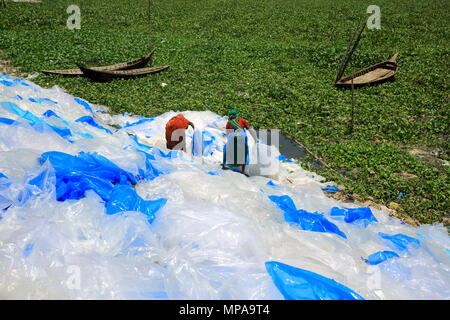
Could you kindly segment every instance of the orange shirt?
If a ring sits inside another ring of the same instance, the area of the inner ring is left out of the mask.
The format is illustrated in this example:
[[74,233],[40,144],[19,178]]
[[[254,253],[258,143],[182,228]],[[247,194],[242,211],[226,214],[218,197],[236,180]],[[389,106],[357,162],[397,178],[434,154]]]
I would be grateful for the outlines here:
[[166,138],[167,142],[172,141],[172,134],[175,130],[180,129],[187,129],[189,125],[189,120],[185,118],[182,114],[178,114],[178,115],[170,119],[167,123],[165,129]]

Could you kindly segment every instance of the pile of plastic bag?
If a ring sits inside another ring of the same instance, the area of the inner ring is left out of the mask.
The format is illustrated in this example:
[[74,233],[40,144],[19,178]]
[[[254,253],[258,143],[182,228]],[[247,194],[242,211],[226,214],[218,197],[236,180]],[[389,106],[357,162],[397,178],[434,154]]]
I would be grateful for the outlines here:
[[197,128],[187,130],[187,152],[170,151],[165,148],[164,124],[178,112],[168,112],[152,119],[127,114],[111,115],[106,108],[67,94],[57,87],[45,90],[32,82],[0,75],[0,298],[43,299],[450,299],[450,239],[442,224],[411,227],[379,210],[346,204],[327,197],[321,188],[333,188],[314,173],[303,170],[299,164],[282,156],[275,147],[249,139],[250,157],[248,176],[221,168],[227,118],[210,112],[182,112]]

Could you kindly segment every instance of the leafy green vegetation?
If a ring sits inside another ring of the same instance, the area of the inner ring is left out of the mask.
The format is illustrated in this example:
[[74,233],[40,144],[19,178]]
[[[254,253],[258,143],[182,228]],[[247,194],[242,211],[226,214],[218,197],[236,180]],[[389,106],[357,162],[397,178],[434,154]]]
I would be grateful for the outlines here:
[[[381,11],[381,30],[366,30],[345,73],[345,75],[389,58],[398,51],[399,69],[395,81],[358,89],[355,93],[355,132],[349,136],[348,129],[352,95],[349,90],[334,88],[333,83],[343,53],[359,18],[370,16],[365,11],[372,2],[356,0],[343,1],[251,0],[152,0],[152,40],[155,51],[154,65],[171,65],[170,69],[158,74],[134,80],[116,80],[109,83],[95,83],[83,78],[68,78],[41,75],[33,81],[43,86],[59,85],[69,93],[108,107],[115,113],[128,112],[152,117],[170,110],[209,110],[224,115],[232,106],[256,128],[279,128],[287,136],[301,141],[335,170],[320,170],[320,174],[345,185],[348,192],[371,198],[380,203],[398,202],[402,211],[422,223],[440,222],[449,210],[449,167],[440,160],[449,160],[449,94],[448,67],[450,62],[448,13],[450,2],[435,0],[425,2],[417,0],[377,1]],[[131,60],[148,52],[147,0],[125,1],[78,0],[76,4],[81,8],[81,30],[68,30],[65,23],[69,16],[65,10],[73,1],[53,0],[39,3],[9,3],[7,8],[0,9],[0,49],[4,51],[4,58],[25,72],[76,67],[75,62],[93,65],[105,65]],[[429,155],[425,157],[414,154],[413,149]],[[318,169],[305,163],[312,170]],[[400,192],[405,196],[398,200]]]

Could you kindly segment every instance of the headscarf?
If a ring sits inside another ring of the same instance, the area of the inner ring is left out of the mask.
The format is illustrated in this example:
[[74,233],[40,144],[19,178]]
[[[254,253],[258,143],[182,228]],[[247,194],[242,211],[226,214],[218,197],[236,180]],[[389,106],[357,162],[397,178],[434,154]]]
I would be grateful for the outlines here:
[[237,118],[237,111],[234,109],[233,109],[229,111],[228,116],[229,119],[233,119]]

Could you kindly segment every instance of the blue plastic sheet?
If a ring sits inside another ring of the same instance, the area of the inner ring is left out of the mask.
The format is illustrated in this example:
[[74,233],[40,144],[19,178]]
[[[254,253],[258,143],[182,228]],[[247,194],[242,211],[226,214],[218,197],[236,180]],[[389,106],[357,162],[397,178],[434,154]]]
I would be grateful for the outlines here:
[[47,152],[41,155],[41,164],[48,159],[55,170],[57,200],[62,201],[69,199],[78,199],[84,196],[86,190],[93,190],[105,201],[108,199],[113,187],[113,183],[118,184],[136,183],[135,177],[130,173],[120,168],[109,160],[101,155],[81,152],[76,157],[62,152]]
[[108,200],[113,188],[113,184],[106,180],[95,177],[91,177],[83,175],[73,176],[69,178],[65,177],[58,177],[56,183],[56,195],[58,201],[63,201],[68,199],[77,200],[84,197],[86,195],[86,191],[91,190],[95,191],[104,201]]
[[93,113],[93,111],[89,104],[85,101],[76,97],[75,96],[74,101],[77,103],[81,105],[88,111],[92,113]]
[[145,171],[141,169],[139,171],[139,180],[144,179],[150,181],[159,176],[159,175],[171,173],[169,172],[171,171],[160,163],[156,162],[154,158],[151,154],[147,153],[144,152],[146,158],[145,163]]
[[152,160],[156,160],[159,157],[171,159],[179,157],[178,156],[178,151],[176,150],[172,150],[166,153],[165,153],[159,149],[154,147],[149,147],[151,148],[148,153],[150,154]]
[[297,268],[280,262],[273,261],[269,261],[264,264],[275,285],[286,300],[363,300],[365,299],[352,290],[334,280],[309,271]]
[[373,214],[370,208],[366,207],[356,208],[344,208],[332,207],[330,214],[332,216],[344,216],[344,221],[347,223],[359,223],[366,227],[373,222],[378,222],[378,221]]
[[281,161],[290,162],[292,163],[294,161],[291,159],[287,159],[286,156],[282,155],[280,155],[276,158]]
[[162,174],[166,174],[171,171],[161,165],[155,166],[156,163],[152,163],[150,154],[146,154],[145,169],[140,169],[138,177],[120,168],[102,155],[80,152],[77,157],[60,152],[48,152],[41,155],[41,164],[48,159],[55,170],[56,182],[56,193],[58,201],[63,201],[67,199],[79,199],[85,196],[86,190],[94,190],[104,201],[108,201],[111,193],[115,184],[136,184],[137,180],[152,180]]
[[64,120],[53,111],[49,109],[48,111],[47,109],[47,111],[43,113],[43,116],[47,117],[51,117],[53,116],[58,118],[62,120]]
[[44,121],[39,118],[33,114],[31,112],[22,110],[18,105],[12,102],[2,101],[0,104],[4,110],[17,115],[22,118],[30,121],[34,123],[40,122]]
[[277,205],[277,207],[281,209],[282,211],[287,212],[295,211],[297,210],[295,204],[291,198],[287,195],[280,196],[276,196],[272,195],[273,196],[269,196],[269,199]]
[[12,125],[20,123],[16,121],[11,119],[7,118],[0,117],[0,123],[1,123],[8,125]]
[[129,137],[136,143],[137,147],[135,148],[137,151],[148,152],[153,148],[149,146],[144,144],[139,143],[139,142],[136,136],[133,135]]
[[266,184],[269,186],[277,190],[280,190],[280,187],[277,185],[271,180]]
[[401,251],[409,251],[407,246],[410,246],[416,249],[420,248],[421,246],[420,240],[417,239],[403,234],[399,234],[391,235],[380,232],[379,231],[379,236],[384,239],[389,240],[391,245],[393,245],[393,248],[398,250]]
[[34,246],[34,243],[30,243],[26,245],[24,249],[24,256],[27,257],[29,256]]
[[29,87],[30,85],[20,79],[16,78],[12,78],[8,76],[1,74],[0,75],[0,79],[9,79],[7,80],[0,80],[0,84],[2,84],[9,87],[13,87],[18,85],[20,84],[24,86],[28,86]]
[[31,124],[31,125],[36,131],[41,133],[44,132],[45,128],[48,127],[52,129],[53,131],[66,140],[71,143],[74,142],[69,138],[73,136],[72,135],[70,129],[62,127],[51,125],[43,121],[32,123]]
[[281,196],[276,196],[272,195],[268,198],[277,205],[280,209],[284,211],[284,217],[285,221],[291,224],[299,226],[303,230],[318,232],[324,232],[333,233],[338,235],[346,239],[346,235],[334,224],[327,220],[322,214],[316,213],[311,213],[304,210],[297,210],[293,201],[289,196],[285,195]]
[[[48,110],[42,115],[48,118],[53,117],[55,117],[61,120],[66,126],[70,126],[70,123],[55,113],[55,112],[51,110]],[[91,134],[87,133],[83,133],[75,131],[74,132],[74,133],[84,138],[91,139],[93,139],[93,137]]]
[[55,173],[53,169],[50,164],[45,164],[41,167],[41,171],[35,175],[27,177],[26,183],[31,186],[35,186],[41,191],[47,191],[51,189],[55,184],[56,180]]
[[339,189],[335,186],[328,186],[321,189],[329,193],[333,193],[333,194],[339,191]]
[[10,81],[6,80],[0,80],[0,84],[2,84],[8,87],[10,87],[14,86],[14,83]]
[[97,123],[95,119],[91,116],[83,116],[74,121],[88,124],[92,126],[105,131],[110,134],[112,134],[112,133],[109,129],[105,128]]
[[138,151],[140,151],[146,153],[149,159],[154,160],[155,160],[159,157],[171,159],[178,157],[178,151],[176,150],[172,150],[166,153],[165,153],[158,148],[139,143],[139,142],[136,136],[130,136],[131,139],[135,142],[137,146],[134,148]]
[[154,118],[145,118],[143,119],[142,119],[130,124],[130,123],[127,122],[125,126],[124,127],[124,128],[128,128],[134,126],[139,125],[146,122],[150,122],[154,120]]
[[376,265],[381,263],[385,261],[394,257],[398,257],[400,256],[396,253],[392,251],[380,251],[369,255],[368,259],[366,259],[362,258],[362,260],[368,264],[372,265]]
[[162,198],[155,200],[143,200],[130,185],[116,185],[113,190],[107,203],[106,204],[106,214],[113,214],[128,211],[136,211],[141,212],[147,216],[147,219],[151,224],[155,218],[155,213],[165,205],[168,199]]
[[47,98],[34,98],[30,97],[28,100],[31,102],[42,104],[44,102],[49,102],[54,104],[58,104],[57,102]]
[[162,174],[166,174],[170,173],[170,170],[159,162],[157,160],[158,157],[169,158],[173,158],[177,157],[177,151],[171,151],[166,154],[157,148],[142,144],[138,142],[137,137],[131,135],[131,139],[138,145],[134,148],[138,151],[141,152],[145,155],[145,169],[139,169],[139,174],[138,181],[143,179],[148,180],[152,180],[158,176]]
[[68,138],[72,136],[70,129],[62,127],[51,125],[46,122],[33,114],[31,112],[22,110],[21,108],[14,103],[4,101],[0,103],[4,110],[15,114],[22,118],[27,120],[31,122],[31,126],[38,132],[43,132],[43,127],[46,126],[50,128],[63,138],[71,142],[70,138]]

